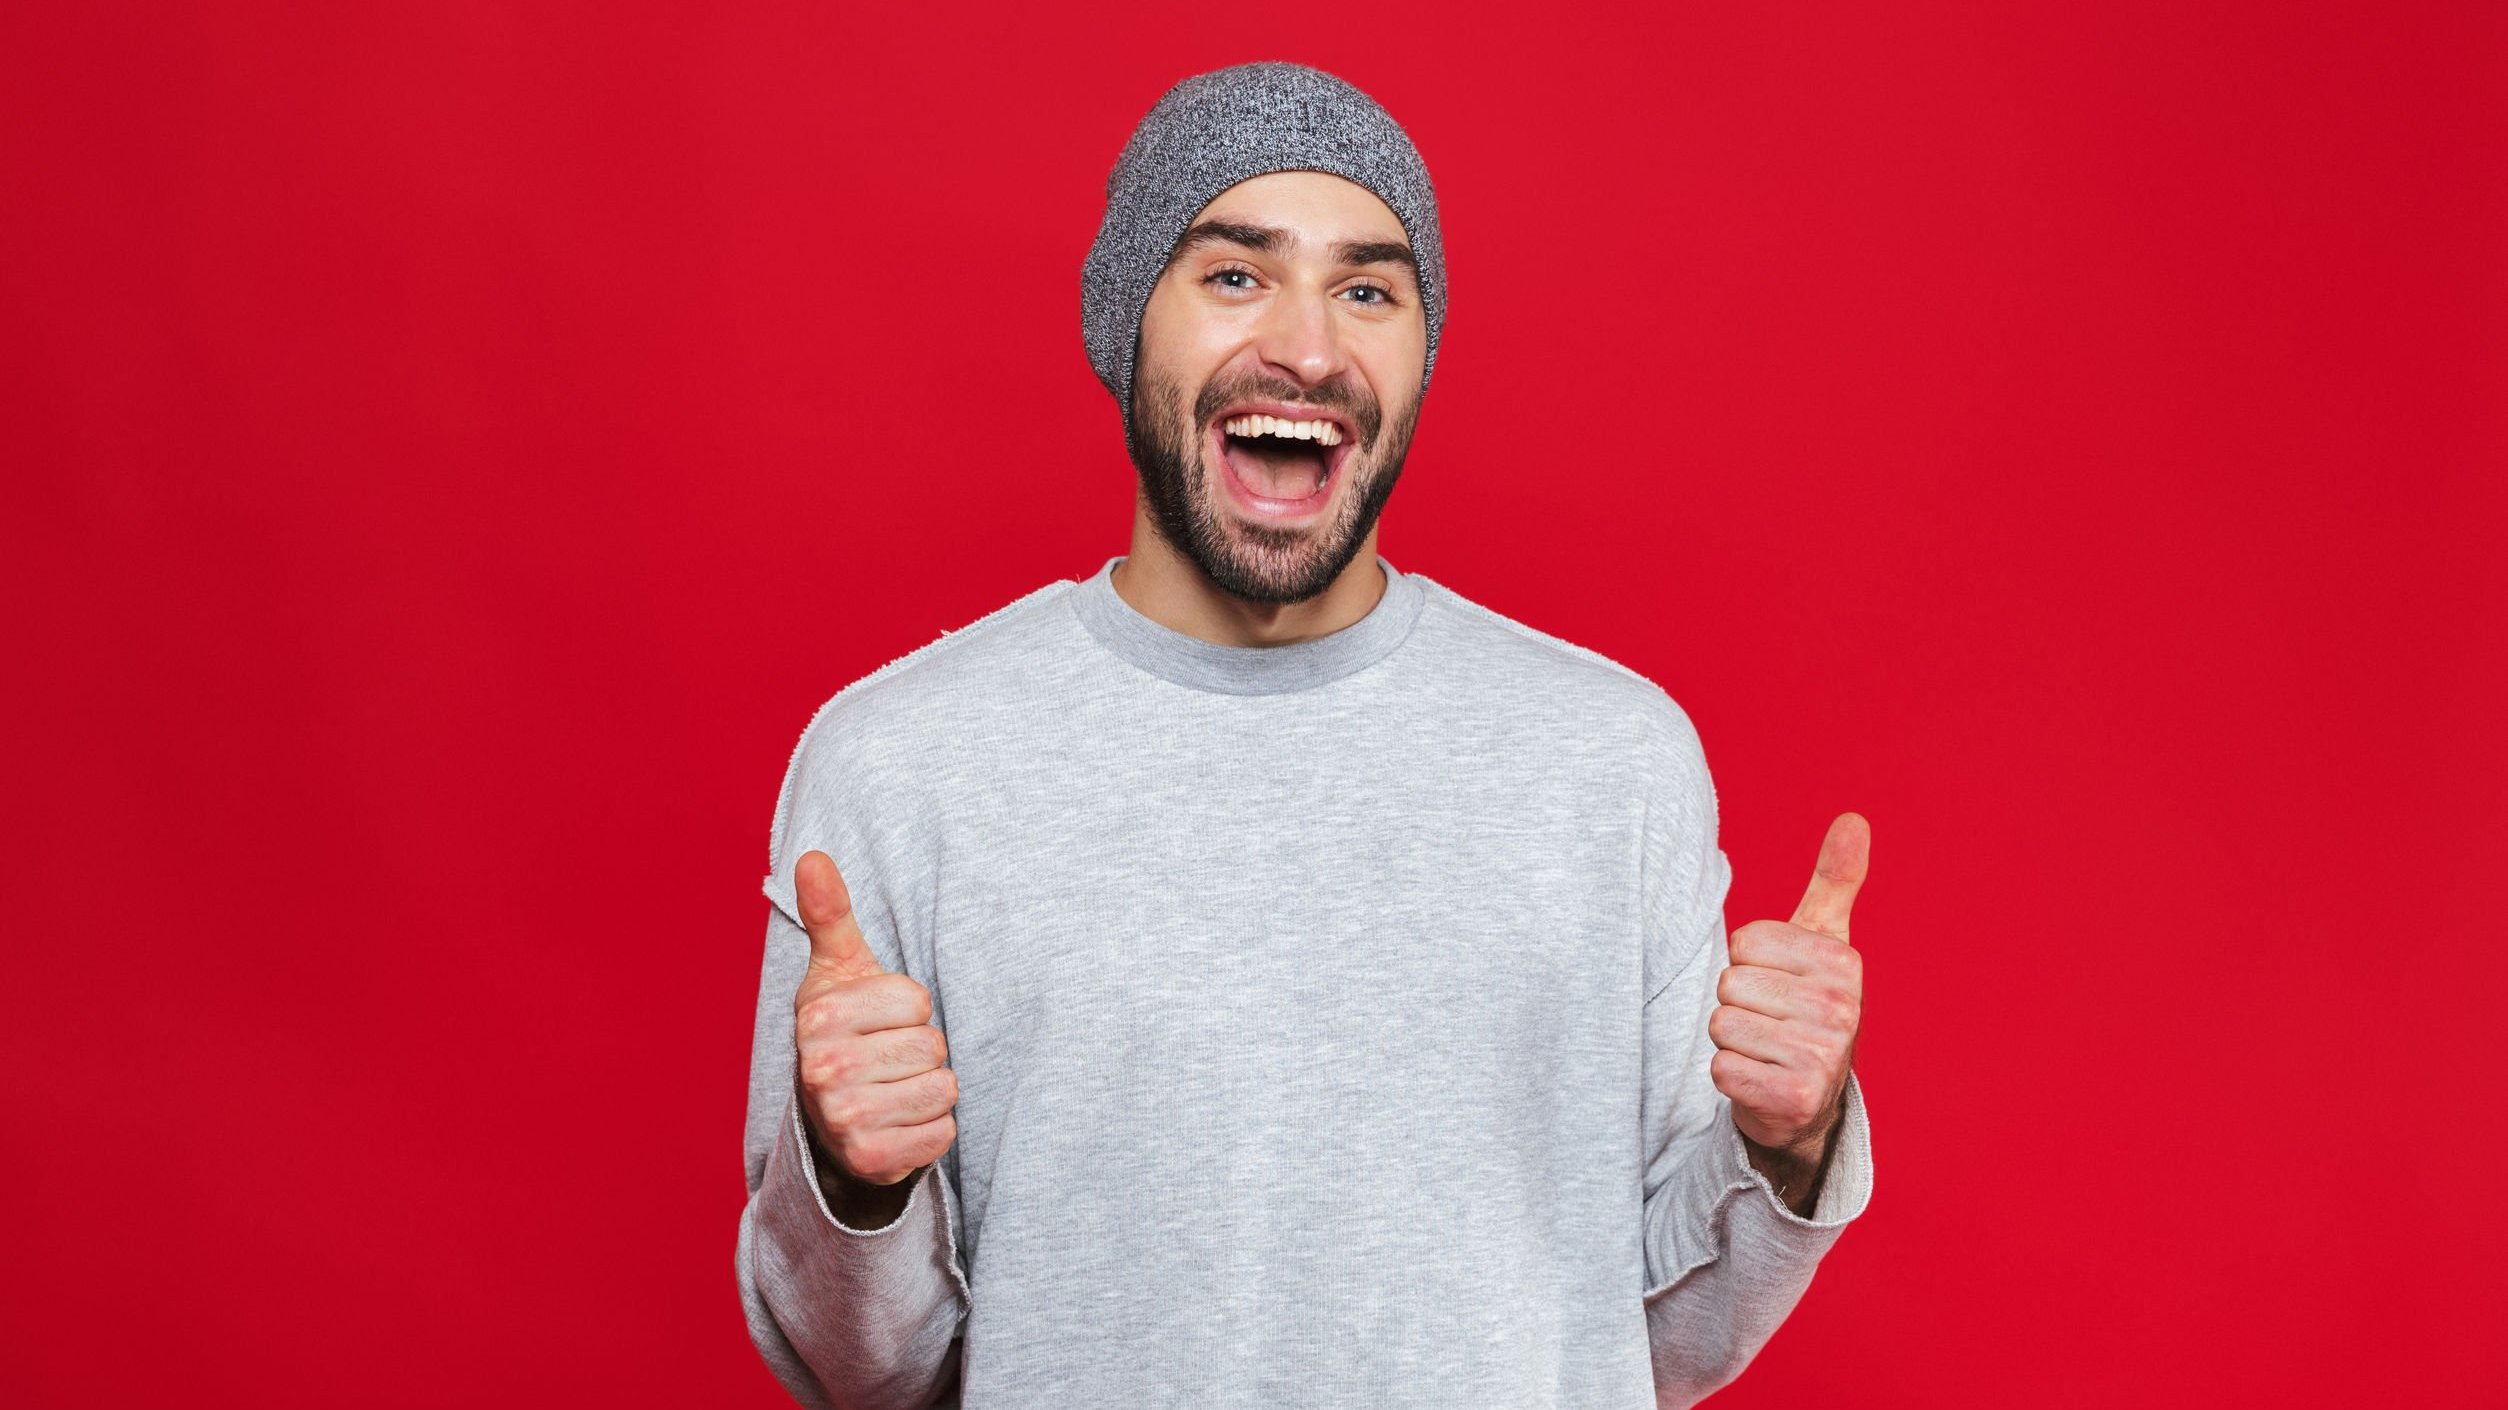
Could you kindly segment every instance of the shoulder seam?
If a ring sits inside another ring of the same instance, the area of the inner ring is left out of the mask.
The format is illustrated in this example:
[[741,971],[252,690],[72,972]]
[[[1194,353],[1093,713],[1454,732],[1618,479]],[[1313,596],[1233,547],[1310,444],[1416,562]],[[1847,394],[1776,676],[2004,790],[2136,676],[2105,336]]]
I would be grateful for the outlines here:
[[801,753],[825,714],[849,695],[978,635],[1026,605],[1073,586],[1072,580],[1060,579],[1040,586],[958,628],[943,630],[940,636],[897,657],[840,688],[815,709],[790,752],[778,796],[769,843],[768,876],[774,876],[778,849],[782,844],[791,787]]
[[1435,590],[1435,595],[1461,608],[1491,620],[1534,642],[1558,649],[1574,657],[1603,665],[1670,698],[1668,691],[1657,682],[1637,671],[1597,651],[1535,628],[1488,607],[1423,574],[1405,573]]

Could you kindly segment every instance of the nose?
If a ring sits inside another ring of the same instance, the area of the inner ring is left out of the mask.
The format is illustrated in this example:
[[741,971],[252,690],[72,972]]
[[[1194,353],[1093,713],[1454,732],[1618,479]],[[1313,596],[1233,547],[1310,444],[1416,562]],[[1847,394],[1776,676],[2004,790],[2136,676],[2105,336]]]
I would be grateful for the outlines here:
[[1270,300],[1257,332],[1256,352],[1263,362],[1307,388],[1321,383],[1344,371],[1346,355],[1327,293],[1292,288]]

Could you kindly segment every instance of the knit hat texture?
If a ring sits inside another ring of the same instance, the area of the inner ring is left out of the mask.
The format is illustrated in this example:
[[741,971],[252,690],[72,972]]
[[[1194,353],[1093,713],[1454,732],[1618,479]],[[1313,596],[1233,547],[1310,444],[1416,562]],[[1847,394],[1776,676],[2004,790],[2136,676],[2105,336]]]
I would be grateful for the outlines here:
[[1368,95],[1334,75],[1301,64],[1269,61],[1236,65],[1187,78],[1167,91],[1134,130],[1107,180],[1107,209],[1082,271],[1082,333],[1095,374],[1116,398],[1129,428],[1138,335],[1144,308],[1176,244],[1199,212],[1219,193],[1246,179],[1279,171],[1314,170],[1343,177],[1377,194],[1401,221],[1416,260],[1427,336],[1422,391],[1435,362],[1446,302],[1444,260],[1434,192],[1424,163],[1404,130]]

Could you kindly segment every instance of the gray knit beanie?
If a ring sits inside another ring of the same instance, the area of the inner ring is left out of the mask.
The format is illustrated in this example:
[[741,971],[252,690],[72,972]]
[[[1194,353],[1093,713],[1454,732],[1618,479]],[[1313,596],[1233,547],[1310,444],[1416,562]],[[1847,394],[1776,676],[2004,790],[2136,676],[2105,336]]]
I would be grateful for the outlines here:
[[1372,98],[1338,77],[1305,65],[1270,61],[1241,64],[1188,78],[1166,91],[1133,132],[1108,179],[1106,212],[1082,270],[1082,334],[1094,371],[1122,407],[1128,431],[1137,339],[1143,310],[1173,250],[1197,213],[1222,191],[1252,177],[1281,171],[1312,170],[1341,176],[1377,194],[1402,222],[1416,261],[1427,334],[1422,391],[1433,368],[1445,309],[1444,263],[1435,197],[1426,168],[1406,133]]

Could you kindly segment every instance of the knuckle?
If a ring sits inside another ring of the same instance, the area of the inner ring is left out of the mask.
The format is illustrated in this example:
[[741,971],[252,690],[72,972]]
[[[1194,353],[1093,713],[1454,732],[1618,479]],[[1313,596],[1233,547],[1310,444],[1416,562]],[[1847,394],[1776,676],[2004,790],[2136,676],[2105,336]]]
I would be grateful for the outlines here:
[[850,982],[835,985],[816,1002],[820,1031],[834,1033],[853,1031],[860,1006],[857,994]]
[[1798,1120],[1806,1124],[1816,1115],[1819,1103],[1818,1093],[1812,1084],[1799,1078],[1788,1083],[1785,1093],[1785,1100],[1789,1110]]
[[868,1183],[881,1184],[893,1183],[898,1176],[894,1168],[896,1158],[889,1149],[890,1142],[874,1137],[865,1137],[852,1143],[844,1158],[846,1166],[860,1179]]
[[858,1048],[849,1043],[832,1044],[821,1061],[821,1070],[828,1085],[847,1085],[857,1082],[862,1075],[863,1057]]
[[831,1029],[832,1025],[831,1000],[824,991],[814,994],[805,989],[796,1004],[795,1017],[796,1037],[814,1037]]
[[1711,1076],[1719,1086],[1730,1094],[1746,1086],[1746,1069],[1738,1056],[1728,1051],[1719,1050],[1711,1060]]
[[928,989],[905,974],[885,972],[864,978],[860,983],[868,1002],[880,1016],[879,1027],[902,1027],[927,1021],[931,1015],[931,1003]]
[[883,1066],[904,1069],[909,1073],[923,1069],[929,1054],[929,1043],[911,1029],[897,1030],[882,1042],[880,1049],[880,1060]]
[[1726,1006],[1713,1011],[1710,1017],[1710,1035],[1726,1046],[1749,1039],[1757,1028],[1757,1016],[1745,1008]]

